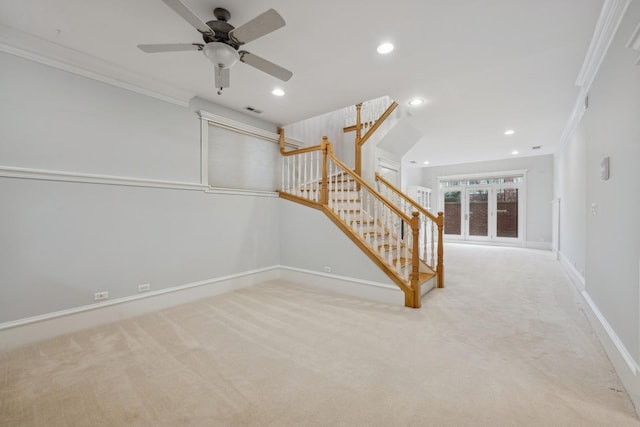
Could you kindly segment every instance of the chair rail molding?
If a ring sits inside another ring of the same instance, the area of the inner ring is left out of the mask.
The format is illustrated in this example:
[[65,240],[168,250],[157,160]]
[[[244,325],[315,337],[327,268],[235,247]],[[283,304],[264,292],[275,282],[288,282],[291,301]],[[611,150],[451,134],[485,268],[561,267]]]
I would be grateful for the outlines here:
[[186,190],[204,191],[208,189],[208,186],[197,183],[180,182],[128,177],[82,173],[63,171],[37,169],[5,166],[0,166],[0,177],[56,181],[109,185],[144,187]]

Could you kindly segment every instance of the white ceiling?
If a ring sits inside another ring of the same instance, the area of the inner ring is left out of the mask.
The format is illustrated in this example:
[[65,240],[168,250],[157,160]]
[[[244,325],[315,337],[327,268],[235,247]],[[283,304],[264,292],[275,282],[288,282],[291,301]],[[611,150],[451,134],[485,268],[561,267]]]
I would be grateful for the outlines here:
[[[418,167],[427,159],[433,165],[508,158],[515,149],[523,156],[554,153],[579,92],[574,83],[585,56],[603,0],[397,0],[393,2],[374,0],[334,0],[312,1],[276,0],[183,0],[204,22],[213,18],[213,7],[224,7],[231,12],[230,24],[238,26],[272,7],[286,19],[287,26],[242,47],[293,71],[293,78],[285,83],[241,63],[231,69],[231,86],[219,97],[213,85],[213,65],[199,52],[146,54],[137,49],[136,44],[201,42],[200,34],[160,0],[0,0],[1,42],[25,46],[41,45],[48,55],[87,68],[98,68],[110,77],[186,100],[194,95],[242,112],[248,105],[264,111],[259,117],[282,126],[387,94],[411,114],[410,123],[425,134],[404,159],[416,161]],[[385,57],[376,53],[376,47],[381,41],[391,41],[397,48]],[[408,107],[407,101],[417,95],[427,100],[421,107]],[[270,93],[277,86],[287,91],[281,99]],[[503,133],[508,128],[517,132],[508,138]],[[532,152],[531,147],[539,145],[543,148]]]

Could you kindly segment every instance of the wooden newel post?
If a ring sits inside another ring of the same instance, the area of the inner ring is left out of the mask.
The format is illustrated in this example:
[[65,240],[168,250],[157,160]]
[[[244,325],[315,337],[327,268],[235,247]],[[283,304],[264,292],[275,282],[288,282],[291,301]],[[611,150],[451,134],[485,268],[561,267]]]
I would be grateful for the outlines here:
[[444,217],[444,212],[438,212],[438,219],[437,223],[438,227],[438,237],[437,260],[437,266],[436,270],[437,274],[437,288],[444,288],[444,278],[443,249],[443,239]]
[[280,150],[281,154],[284,154],[285,152],[285,133],[283,128],[278,128],[279,140]]
[[421,285],[419,281],[419,224],[420,226],[419,212],[415,211],[412,214],[411,222],[412,240],[412,257],[411,262],[412,270],[410,275],[411,287],[413,294],[413,308],[421,308]]
[[328,155],[328,151],[332,145],[328,141],[328,136],[323,136],[321,144],[322,158],[322,179],[320,201],[321,205],[328,205],[328,165],[327,161]]

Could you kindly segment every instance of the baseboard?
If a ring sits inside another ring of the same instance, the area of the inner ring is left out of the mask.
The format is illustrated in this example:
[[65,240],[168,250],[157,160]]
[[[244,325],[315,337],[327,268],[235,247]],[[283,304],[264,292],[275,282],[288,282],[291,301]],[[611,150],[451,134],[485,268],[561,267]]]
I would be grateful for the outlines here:
[[286,266],[280,266],[280,278],[287,281],[298,284],[311,286],[368,300],[390,304],[404,306],[404,294],[396,285],[369,281],[348,277],[292,267]]
[[266,268],[248,271],[237,274],[201,281],[103,302],[4,323],[0,324],[0,351],[10,350],[21,346],[77,331],[175,306],[275,279],[279,278],[279,271],[277,265]]
[[552,246],[551,242],[529,241],[525,241],[525,246],[526,248],[543,250],[551,251],[552,250]]
[[474,245],[490,246],[513,247],[517,247],[542,250],[551,251],[551,242],[522,241],[518,241],[514,242],[508,241],[470,240],[455,239],[445,238],[444,243],[456,243]]
[[618,375],[626,389],[636,409],[637,414],[640,407],[640,368],[595,303],[591,298],[585,289],[586,284],[584,276],[575,268],[573,264],[562,251],[558,251],[559,261],[578,290],[583,298],[588,308],[584,312]]
[[640,378],[639,376],[640,368],[615,332],[586,291],[582,291],[581,294],[589,309],[585,313],[618,375],[626,389],[636,410],[640,414]]
[[557,255],[559,260],[567,272],[570,278],[581,293],[585,291],[585,279],[583,275],[578,271],[570,260],[566,256],[562,251],[558,251]]

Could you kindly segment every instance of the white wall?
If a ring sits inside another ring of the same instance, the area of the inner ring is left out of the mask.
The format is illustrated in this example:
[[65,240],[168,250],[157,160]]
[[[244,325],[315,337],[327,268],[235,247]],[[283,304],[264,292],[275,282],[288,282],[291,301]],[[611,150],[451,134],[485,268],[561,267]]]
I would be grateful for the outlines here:
[[[193,108],[185,108],[10,55],[0,54],[0,222],[0,323],[92,304],[94,291],[108,291],[111,299],[137,294],[138,284],[150,283],[153,291],[279,265],[279,243],[278,198],[243,195],[208,194],[196,186],[200,181],[200,120]],[[194,188],[189,190],[93,183],[83,173],[143,179],[192,183]],[[8,177],[8,167],[79,173],[78,182]],[[238,113],[228,112],[237,121]],[[207,107],[199,102],[197,108]]]
[[[627,13],[590,89],[589,108],[585,115],[587,148],[586,168],[587,186],[587,205],[596,204],[596,215],[587,215],[586,290],[636,361],[640,361],[638,333],[640,320],[639,294],[640,228],[638,220],[640,211],[640,198],[638,191],[640,180],[640,95],[640,68],[636,64],[640,53],[625,47],[640,20],[640,1],[631,4]],[[606,181],[601,180],[599,164],[603,157],[611,157],[611,178]]]
[[199,162],[199,146],[192,143],[200,137],[196,118],[191,110],[159,100],[142,96],[135,93],[4,53],[0,53],[0,115],[2,122],[0,129],[0,165],[11,166],[190,182],[199,182],[199,169],[192,167]]
[[281,231],[280,246],[280,260],[282,265],[322,273],[325,266],[330,267],[333,275],[353,278],[380,283],[389,284],[395,287],[392,281],[321,211],[309,208],[283,199],[280,203],[280,226]]
[[587,192],[587,173],[586,164],[587,152],[585,128],[584,124],[580,124],[575,133],[561,150],[555,155],[555,197],[560,199],[560,212],[559,225],[560,229],[558,247],[560,257],[572,267],[579,276],[578,280],[583,283],[586,269],[586,251],[587,231],[586,222],[588,209],[586,200]]
[[431,188],[433,192],[433,205],[436,209],[439,205],[439,192],[437,178],[441,176],[472,174],[479,174],[503,171],[520,170],[527,169],[526,188],[526,238],[528,243],[535,247],[550,247],[552,234],[551,225],[551,204],[553,197],[553,155],[522,157],[502,160],[429,167],[422,168],[422,174],[411,172],[407,174],[407,185],[416,185]]
[[[629,6],[589,89],[589,107],[575,133],[556,158],[558,177],[555,194],[561,198],[561,232],[560,247],[571,272],[571,264],[575,261],[579,277],[585,284],[585,299],[590,307],[590,318],[636,407],[640,407],[640,260],[640,227],[639,223],[640,199],[638,192],[640,177],[638,162],[640,158],[640,68],[637,64],[640,53],[626,46],[640,21],[640,2],[634,0]],[[606,157],[610,157],[610,178],[604,181],[600,176],[600,161]]]

